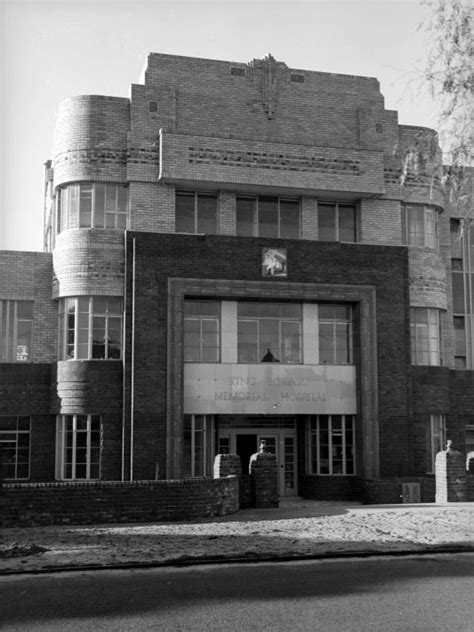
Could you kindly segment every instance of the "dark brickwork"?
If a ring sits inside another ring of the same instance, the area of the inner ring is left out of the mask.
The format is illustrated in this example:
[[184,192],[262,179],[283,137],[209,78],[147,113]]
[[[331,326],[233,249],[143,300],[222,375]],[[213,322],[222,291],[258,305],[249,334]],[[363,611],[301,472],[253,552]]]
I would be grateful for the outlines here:
[[416,483],[420,485],[420,502],[425,503],[432,503],[435,499],[435,481],[434,477],[408,477],[403,479],[395,478],[391,478],[372,480],[361,480],[357,481],[357,498],[369,504],[399,504],[403,502],[403,483]]
[[101,483],[6,484],[0,501],[3,505],[0,520],[1,526],[27,526],[61,524],[94,524],[108,522],[139,522],[189,520],[231,514],[239,510],[237,476],[218,479],[190,479],[178,481],[139,481],[131,483]]
[[[161,472],[166,461],[167,337],[168,308],[167,299],[167,283],[169,277],[241,280],[244,287],[246,281],[261,281],[261,247],[277,244],[288,251],[289,273],[285,282],[350,284],[374,287],[376,292],[379,402],[379,424],[381,476],[411,475],[411,458],[409,442],[409,378],[407,252],[404,248],[342,244],[335,243],[228,237],[129,233],[127,237],[126,272],[127,332],[125,374],[125,385],[127,396],[127,419],[130,408],[131,366],[131,320],[133,295],[135,299],[134,379],[135,403],[134,411],[136,462],[135,476],[142,478],[154,477],[154,461],[157,454]],[[135,268],[132,264],[134,239],[135,243]],[[279,279],[272,279],[268,284],[277,284]]]
[[31,421],[30,450],[31,448],[30,475],[30,481],[47,481],[54,480],[55,417],[51,413],[51,395],[52,391],[51,380],[52,365],[46,364],[32,364],[0,363],[0,416],[29,416]]
[[278,466],[275,454],[262,450],[250,457],[249,468],[251,492],[254,508],[265,508],[278,507],[279,503],[278,496]]

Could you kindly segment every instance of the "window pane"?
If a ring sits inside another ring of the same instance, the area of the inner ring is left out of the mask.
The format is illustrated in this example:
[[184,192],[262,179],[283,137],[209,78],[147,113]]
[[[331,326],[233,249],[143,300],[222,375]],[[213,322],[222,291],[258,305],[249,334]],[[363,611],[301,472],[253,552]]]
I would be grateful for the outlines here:
[[95,184],[95,194],[94,217],[94,226],[98,228],[104,228],[104,220],[105,198],[105,184]]
[[336,210],[334,205],[329,205],[320,203],[318,206],[318,239],[324,241],[336,241]]
[[82,184],[84,185],[80,185],[80,201],[79,205],[80,213],[80,227],[91,227],[92,215],[92,201],[93,189],[92,185]]
[[259,227],[258,234],[262,237],[278,237],[278,198],[274,197],[268,197],[260,196],[258,199],[258,223]]
[[465,313],[464,286],[464,275],[461,273],[452,273],[453,309],[454,313],[461,314]]
[[350,205],[339,205],[339,240],[345,242],[355,242],[356,240],[355,207]]
[[280,237],[283,238],[295,239],[299,238],[299,201],[280,200]]
[[215,234],[217,231],[217,200],[216,196],[202,195],[198,195],[198,219],[197,232],[200,233]]
[[195,228],[194,199],[194,194],[180,193],[176,193],[176,215],[175,219],[176,225],[176,232],[183,232],[194,233],[196,232]]
[[253,236],[255,233],[255,224],[256,200],[247,198],[236,198],[236,218],[237,236]]

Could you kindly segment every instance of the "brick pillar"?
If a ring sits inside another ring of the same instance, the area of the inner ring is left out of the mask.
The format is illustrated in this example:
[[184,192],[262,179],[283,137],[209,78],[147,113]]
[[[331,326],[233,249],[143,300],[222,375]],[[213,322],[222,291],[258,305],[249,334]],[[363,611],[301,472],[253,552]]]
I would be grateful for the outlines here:
[[467,498],[468,502],[474,502],[474,451],[468,453],[466,459],[466,465],[467,487]]
[[265,442],[262,441],[258,452],[251,456],[249,464],[249,471],[251,482],[252,495],[254,496],[256,508],[263,508],[278,507],[279,503],[278,498],[278,474],[276,456],[266,450]]
[[240,477],[242,476],[242,469],[240,457],[236,454],[217,454],[214,461],[214,465],[213,478],[222,478],[234,475]]
[[439,452],[436,456],[435,470],[436,480],[436,503],[457,502],[467,502],[467,483],[465,459],[463,455],[452,447],[452,441],[448,441],[446,450]]

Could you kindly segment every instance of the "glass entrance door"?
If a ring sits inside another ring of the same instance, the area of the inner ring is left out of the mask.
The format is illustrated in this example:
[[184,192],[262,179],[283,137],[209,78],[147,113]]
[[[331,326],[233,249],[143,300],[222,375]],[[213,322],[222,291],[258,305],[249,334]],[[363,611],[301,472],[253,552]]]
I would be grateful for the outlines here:
[[296,465],[296,438],[294,432],[290,430],[280,430],[276,433],[269,433],[258,429],[239,432],[239,429],[229,430],[230,447],[232,452],[236,453],[240,456],[242,463],[242,469],[243,473],[248,473],[249,462],[250,456],[257,451],[261,441],[265,440],[267,450],[276,455],[277,460],[278,482],[278,490],[280,497],[287,497],[297,495]]

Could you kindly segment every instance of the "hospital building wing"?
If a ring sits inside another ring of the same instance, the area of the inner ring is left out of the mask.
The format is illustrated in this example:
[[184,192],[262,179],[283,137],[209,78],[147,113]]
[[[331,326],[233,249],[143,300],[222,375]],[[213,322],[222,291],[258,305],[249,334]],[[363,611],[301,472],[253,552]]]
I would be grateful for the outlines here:
[[[396,111],[386,110],[377,79],[293,69],[269,55],[246,64],[151,53],[140,83],[131,85],[130,98],[79,95],[60,103],[52,159],[46,163],[44,252],[0,252],[0,430],[6,482],[154,480],[212,476],[215,455],[237,452],[245,469],[262,438],[277,456],[279,495],[319,499],[392,501],[397,480],[418,483],[422,501],[434,501],[434,457],[449,437],[462,452],[474,451],[474,229],[460,231],[462,214],[456,206],[447,207],[440,184],[441,154],[434,130],[398,124]],[[405,158],[415,147],[421,159],[416,170]]]

